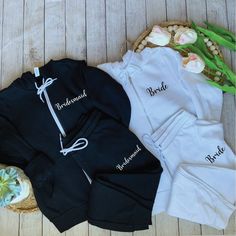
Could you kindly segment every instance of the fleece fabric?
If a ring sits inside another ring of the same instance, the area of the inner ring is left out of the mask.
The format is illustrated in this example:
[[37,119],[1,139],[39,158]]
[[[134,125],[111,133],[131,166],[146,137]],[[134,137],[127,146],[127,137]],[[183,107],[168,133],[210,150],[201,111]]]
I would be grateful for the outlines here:
[[185,219],[194,222],[207,225],[220,229],[226,228],[229,218],[235,209],[236,197],[235,185],[236,187],[236,157],[224,140],[223,128],[221,123],[214,121],[199,120],[193,115],[181,109],[170,118],[151,136],[146,136],[146,138],[162,159],[166,166],[173,181],[171,186],[169,186],[170,191],[167,206],[167,213],[173,216]]
[[124,56],[122,62],[107,63],[99,65],[98,67],[108,73],[118,82],[122,85],[128,96],[131,104],[131,119],[129,125],[130,130],[139,138],[146,148],[160,159],[164,170],[161,178],[155,203],[153,210],[153,215],[167,210],[166,200],[169,194],[169,187],[172,181],[167,169],[161,158],[157,154],[155,149],[146,142],[146,135],[153,135],[159,127],[178,110],[183,109],[195,115],[198,119],[213,120],[220,121],[222,105],[222,92],[218,89],[206,83],[207,77],[202,74],[194,74],[183,69],[182,64],[182,57],[178,52],[166,47],[158,47],[156,48],[146,48],[140,53],[136,53],[132,51],[128,51]]
[[[142,145],[139,141],[127,128],[130,118],[130,104],[127,96],[120,85],[110,78],[110,76],[99,69],[87,66],[85,62],[67,59],[56,61],[51,61],[43,67],[39,68],[40,76],[36,78],[31,72],[27,72],[17,79],[7,88],[3,89],[0,93],[0,162],[22,168],[31,180],[38,205],[41,210],[54,224],[62,232],[81,222],[86,220],[95,225],[106,228],[123,231],[132,231],[140,229],[146,229],[151,222],[151,211],[161,171],[160,164]],[[146,185],[151,183],[151,188],[144,192],[139,187],[140,182]],[[104,206],[101,212],[102,203]]]

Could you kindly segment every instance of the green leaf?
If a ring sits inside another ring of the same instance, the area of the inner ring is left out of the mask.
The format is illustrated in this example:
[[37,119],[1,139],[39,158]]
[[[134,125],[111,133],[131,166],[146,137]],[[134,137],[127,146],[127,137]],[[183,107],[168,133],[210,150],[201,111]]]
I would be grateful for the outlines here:
[[198,30],[197,26],[193,20],[191,23],[191,27],[196,31],[197,35],[197,41],[193,44],[196,46],[202,50],[202,51],[207,57],[212,59],[213,57],[213,56],[209,51],[204,41],[204,37],[200,35],[200,31]]
[[225,92],[235,95],[236,93],[236,88],[233,86],[225,85],[221,85],[213,81],[209,80],[206,81],[213,86],[214,86],[220,89]]
[[199,34],[197,40],[194,45],[200,49],[201,49],[201,50],[204,54],[204,55],[210,59],[214,58],[213,57],[213,56],[209,51],[204,41],[202,36],[200,35]]
[[191,28],[193,28],[198,34],[199,32],[199,31],[195,22],[193,20],[191,23]]
[[197,29],[201,32],[207,36],[213,41],[219,44],[220,45],[221,45],[230,49],[231,50],[236,51],[236,47],[235,43],[232,42],[228,40],[214,32],[210,30],[203,28],[199,26],[197,26]]
[[202,58],[205,63],[209,68],[217,71],[218,69],[221,73],[222,72],[224,71],[215,64],[217,63],[214,63],[214,60],[210,59],[203,54],[200,49],[193,45],[190,45],[189,48],[190,50],[198,55]]
[[214,24],[209,23],[205,21],[203,22],[207,25],[208,29],[212,30],[213,32],[217,33],[223,37],[228,40],[230,40],[230,41],[235,43],[236,42],[236,38],[235,34],[234,34],[226,29],[222,27],[218,26]]
[[220,57],[216,56],[214,57],[217,65],[222,68],[223,72],[226,76],[229,81],[233,84],[236,85],[236,74],[231,70],[229,66],[222,61]]

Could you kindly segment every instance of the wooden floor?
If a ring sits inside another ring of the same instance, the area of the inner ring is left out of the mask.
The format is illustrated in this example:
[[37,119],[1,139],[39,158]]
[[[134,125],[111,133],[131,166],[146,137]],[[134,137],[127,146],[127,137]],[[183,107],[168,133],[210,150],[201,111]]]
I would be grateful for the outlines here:
[[[40,66],[51,59],[57,59],[65,57],[80,59],[86,59],[91,66],[107,61],[112,61],[120,59],[120,50],[126,40],[133,41],[147,27],[164,20],[183,20],[192,19],[199,23],[206,19],[210,21],[226,27],[235,32],[235,16],[236,0],[230,0],[104,0],[0,0],[0,70],[1,74],[0,83],[2,88],[7,86],[24,71],[31,70],[35,66]],[[58,233],[54,226],[39,212],[31,214],[16,214],[1,208],[0,213],[0,236],[54,236],[58,235],[69,236],[140,236],[215,235],[236,235],[235,222],[235,215],[231,218],[227,229],[223,231],[218,231],[212,228],[171,217],[162,214],[153,218],[153,225],[149,230],[133,233],[119,233],[100,229],[85,222],[62,234]],[[225,139],[235,151],[235,98],[230,95],[225,95],[222,120],[225,128]],[[235,68],[235,54],[224,51],[226,62]]]

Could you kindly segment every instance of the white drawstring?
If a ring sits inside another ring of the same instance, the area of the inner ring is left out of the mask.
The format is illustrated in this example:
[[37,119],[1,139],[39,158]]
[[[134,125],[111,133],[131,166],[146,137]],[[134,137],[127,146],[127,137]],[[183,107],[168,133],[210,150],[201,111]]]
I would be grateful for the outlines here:
[[[61,124],[58,119],[52,107],[47,94],[46,89],[49,86],[56,80],[58,79],[56,77],[55,79],[49,78],[45,80],[43,77],[42,83],[43,82],[41,86],[37,86],[37,83],[35,83],[35,87],[37,88],[37,96],[38,94],[40,98],[43,103],[44,103],[42,96],[43,92],[45,97],[50,111],[59,129],[63,135],[63,136],[67,136],[66,135],[63,128],[62,128]],[[59,135],[60,139],[60,143],[61,147],[60,153],[61,153],[65,156],[69,153],[71,152],[80,150],[86,148],[88,144],[88,140],[85,138],[79,138],[72,146],[68,148],[64,148],[63,145],[61,134]]]
[[[68,148],[64,148],[63,145],[61,134],[59,135],[60,137],[60,141],[61,149],[60,153],[61,153],[65,156],[69,153],[75,151],[81,150],[87,147],[88,143],[88,140],[85,138],[80,138],[76,140],[72,146]],[[80,145],[84,144],[83,145],[83,146]]]
[[38,94],[40,98],[43,103],[44,103],[44,101],[42,97],[42,95],[45,89],[49,86],[56,80],[58,79],[56,78],[54,79],[50,78],[46,79],[46,82],[44,78],[43,77],[42,82],[43,82],[41,86],[38,87],[36,82],[35,81],[35,86],[37,89],[37,96]]

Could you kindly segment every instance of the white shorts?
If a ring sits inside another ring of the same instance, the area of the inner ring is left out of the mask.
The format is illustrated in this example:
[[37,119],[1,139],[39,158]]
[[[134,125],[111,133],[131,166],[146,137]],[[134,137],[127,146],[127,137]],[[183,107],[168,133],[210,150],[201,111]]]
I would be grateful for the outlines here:
[[153,214],[159,213],[161,208],[171,215],[198,223],[202,224],[206,224],[219,229],[225,228],[229,218],[235,209],[236,196],[235,192],[236,184],[236,159],[234,154],[224,140],[223,128],[221,123],[213,121],[197,120],[196,117],[186,111],[180,110],[170,118],[153,134],[145,137],[146,143],[153,150],[155,150],[162,163],[164,169],[158,189],[155,203],[153,209]]

